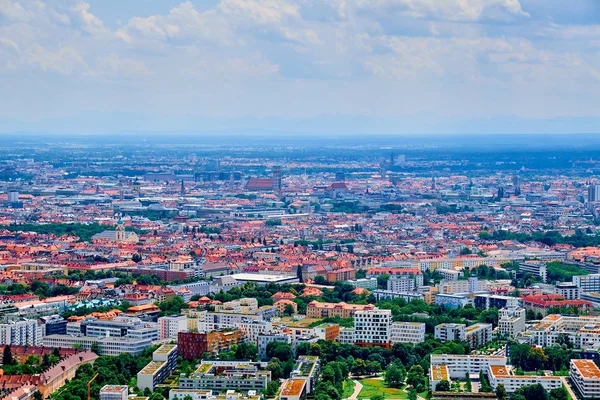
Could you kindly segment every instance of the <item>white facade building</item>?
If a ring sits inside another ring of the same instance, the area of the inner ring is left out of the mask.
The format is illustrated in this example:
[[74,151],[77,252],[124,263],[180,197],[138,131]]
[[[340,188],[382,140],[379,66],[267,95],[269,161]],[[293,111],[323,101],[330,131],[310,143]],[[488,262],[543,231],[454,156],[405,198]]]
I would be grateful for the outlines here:
[[411,322],[393,322],[391,326],[391,343],[399,343],[397,342],[405,343],[419,343],[425,341],[425,329],[426,331],[425,323]]
[[38,324],[38,320],[32,320],[24,319],[17,321],[11,321],[6,323],[0,324],[0,344],[5,345],[34,346],[38,346],[42,345],[43,333],[43,328],[41,324]]
[[391,310],[364,310],[358,311],[354,314],[355,332],[355,343],[381,345],[390,343],[391,339],[392,314]]
[[482,371],[487,372],[490,365],[497,365],[502,366],[507,364],[507,358],[503,356],[466,355],[440,354],[430,354],[430,362],[432,366],[439,365],[447,365],[450,379],[464,379],[466,374],[478,374]]
[[516,307],[507,307],[499,310],[499,323],[498,328],[501,336],[507,338],[513,338],[525,330],[526,312],[524,308]]
[[600,370],[592,360],[576,360],[571,360],[570,375],[572,381],[584,399],[600,398]]
[[179,315],[175,316],[171,316],[159,317],[158,320],[159,340],[165,340],[170,339],[177,340],[179,332],[187,330],[188,324],[187,320],[187,316],[183,315]]
[[465,332],[466,324],[445,323],[435,326],[434,336],[443,342],[457,340],[465,340]]

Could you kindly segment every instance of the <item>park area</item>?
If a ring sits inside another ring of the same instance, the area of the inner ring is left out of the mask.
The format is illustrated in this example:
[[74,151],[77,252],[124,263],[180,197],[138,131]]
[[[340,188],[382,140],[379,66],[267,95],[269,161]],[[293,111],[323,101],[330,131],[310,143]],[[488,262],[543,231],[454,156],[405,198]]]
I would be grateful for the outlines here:
[[405,386],[404,384],[401,388],[396,388],[388,387],[382,378],[367,378],[359,381],[363,386],[363,387],[358,396],[358,399],[370,399],[376,395],[383,395],[387,399],[408,399],[408,394],[403,390]]

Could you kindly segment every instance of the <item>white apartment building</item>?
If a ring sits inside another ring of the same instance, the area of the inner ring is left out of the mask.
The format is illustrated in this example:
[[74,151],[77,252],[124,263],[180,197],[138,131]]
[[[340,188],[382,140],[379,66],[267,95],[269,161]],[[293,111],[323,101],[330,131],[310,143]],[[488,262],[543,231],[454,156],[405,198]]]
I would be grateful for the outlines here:
[[355,343],[370,345],[390,345],[391,337],[392,314],[391,310],[382,310],[377,309],[373,310],[366,310],[356,311],[354,315],[355,331]]
[[38,324],[38,320],[32,320],[24,319],[17,321],[10,321],[6,323],[0,324],[0,344],[5,345],[34,346],[38,346],[42,345],[43,333],[43,328],[41,324]]
[[592,360],[576,360],[571,360],[570,373],[571,379],[579,392],[584,399],[600,398],[600,370]]
[[259,335],[273,330],[272,323],[268,321],[254,320],[250,319],[246,319],[237,324],[238,329],[242,331],[248,342],[256,345]]
[[399,342],[404,343],[419,343],[425,341],[425,323],[411,322],[393,322],[391,326],[391,343],[397,343]]
[[498,330],[501,336],[505,338],[513,338],[525,330],[526,326],[525,324],[526,320],[526,312],[524,308],[518,307],[507,307],[499,310],[499,321]]
[[467,280],[443,280],[439,285],[439,293],[443,294],[464,293],[470,293],[471,283]]
[[179,332],[187,330],[188,327],[187,316],[183,315],[178,315],[176,316],[171,316],[159,317],[158,320],[159,340],[165,340],[170,339],[177,340]]
[[487,343],[492,341],[492,331],[493,327],[492,324],[485,324],[479,323],[466,327],[465,332],[465,341],[469,344],[472,349],[476,349],[482,347]]
[[337,340],[341,343],[344,344],[351,344],[353,345],[355,341],[355,328],[353,327],[340,327],[340,333]]
[[99,395],[99,400],[128,400],[128,385],[106,385],[101,388]]
[[207,331],[211,331],[225,329],[237,329],[239,324],[250,319],[252,320],[263,321],[264,319],[261,315],[243,314],[223,312],[208,312],[205,316],[204,326]]
[[509,394],[524,386],[528,386],[538,384],[542,386],[548,391],[555,389],[561,388],[563,385],[561,377],[549,376],[538,376],[518,375],[514,375],[511,366],[490,365],[488,369],[488,377],[490,385],[495,388],[502,383]]
[[363,279],[358,279],[345,281],[345,283],[347,283],[351,285],[356,288],[361,288],[369,290],[375,290],[378,288],[377,279],[375,278],[361,278]]
[[579,300],[580,297],[579,288],[575,283],[566,282],[562,283],[557,283],[555,286],[555,293],[558,294],[567,300]]
[[580,293],[587,293],[589,292],[600,293],[600,274],[589,274],[591,275],[578,276],[574,276],[572,279],[573,283],[579,288]]
[[436,325],[434,333],[435,338],[440,340],[443,342],[457,340],[465,340],[465,332],[466,326],[465,324],[447,323]]
[[[417,286],[415,281],[412,277],[406,276],[401,276],[397,277],[392,277],[388,280],[387,285],[387,290],[396,293],[405,293],[414,291]],[[422,276],[421,279],[422,282]],[[377,287],[374,288],[377,289]]]
[[145,390],[147,388],[153,391],[156,386],[164,381],[175,369],[177,365],[177,345],[171,344],[164,344],[153,353],[152,361],[143,368],[137,375],[137,385],[141,390]]
[[557,342],[560,336],[567,336],[576,348],[584,349],[588,347],[594,347],[600,343],[600,317],[582,316],[568,316],[553,314],[547,316],[536,325],[530,329],[534,338],[534,344],[544,347],[550,346]]
[[448,372],[451,379],[464,379],[466,374],[478,374],[482,371],[487,372],[490,365],[504,366],[507,362],[507,358],[503,356],[466,355],[440,354],[430,354],[430,362],[432,366],[445,365],[448,367]]
[[438,268],[436,271],[441,274],[444,280],[451,281],[457,281],[461,274],[462,273],[458,271],[453,269]]

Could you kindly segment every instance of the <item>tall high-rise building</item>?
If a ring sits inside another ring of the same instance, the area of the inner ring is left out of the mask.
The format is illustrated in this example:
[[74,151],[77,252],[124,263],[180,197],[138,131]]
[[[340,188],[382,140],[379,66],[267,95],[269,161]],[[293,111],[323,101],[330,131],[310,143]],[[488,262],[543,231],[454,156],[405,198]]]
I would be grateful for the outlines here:
[[592,184],[588,186],[588,202],[591,202],[589,203],[600,201],[600,185],[594,184]]
[[272,175],[273,185],[273,189],[275,193],[280,193],[282,188],[282,176],[281,167],[279,166],[274,166],[273,169]]
[[17,190],[15,189],[10,189],[8,193],[8,202],[11,203],[17,203],[19,200],[19,194]]

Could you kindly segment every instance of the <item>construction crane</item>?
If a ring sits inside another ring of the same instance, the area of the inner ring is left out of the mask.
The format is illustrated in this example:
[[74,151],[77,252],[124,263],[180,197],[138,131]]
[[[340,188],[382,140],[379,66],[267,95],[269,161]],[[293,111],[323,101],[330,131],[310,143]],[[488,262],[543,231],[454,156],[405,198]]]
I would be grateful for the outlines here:
[[92,382],[98,377],[98,373],[96,373],[87,384],[87,389],[88,395],[87,399],[90,400],[91,400],[91,392],[90,387]]

